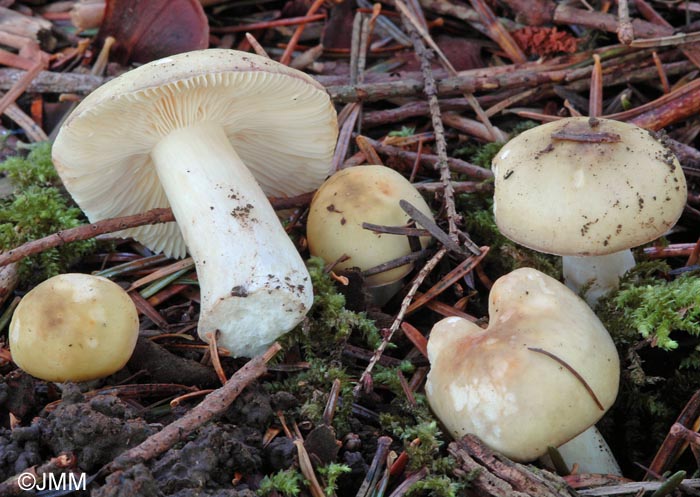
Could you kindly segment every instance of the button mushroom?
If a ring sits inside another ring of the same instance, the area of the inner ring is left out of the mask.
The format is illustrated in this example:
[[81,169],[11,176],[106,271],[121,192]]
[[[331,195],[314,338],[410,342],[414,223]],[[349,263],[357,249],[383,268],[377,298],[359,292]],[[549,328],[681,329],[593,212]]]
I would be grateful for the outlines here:
[[592,283],[585,296],[590,303],[595,303],[600,296],[616,286],[620,276],[634,266],[634,259],[629,249],[653,240],[662,235],[676,223],[685,205],[687,193],[686,181],[679,163],[673,154],[654,134],[630,124],[604,119],[578,117],[564,119],[539,126],[520,134],[505,145],[492,162],[495,179],[494,211],[497,225],[503,234],[512,240],[534,250],[563,256],[564,274],[568,286],[577,292]]
[[431,369],[427,378],[426,392],[431,408],[455,438],[474,433],[494,449],[515,460],[528,461],[543,455],[549,446],[561,445],[594,424],[612,404],[617,394],[619,378],[619,361],[615,347],[607,331],[590,308],[564,285],[534,269],[522,268],[503,276],[495,282],[489,297],[490,324],[486,330],[457,316],[441,320],[432,329],[428,343],[428,353]]
[[68,191],[92,221],[170,206],[177,222],[124,230],[120,234],[132,237],[154,250],[182,258],[188,249],[195,262],[201,291],[201,303],[198,333],[206,341],[208,332],[220,331],[219,343],[235,356],[252,356],[302,320],[313,300],[309,276],[301,257],[281,225],[265,195],[288,196],[315,190],[328,175],[337,133],[336,114],[326,90],[308,75],[262,57],[232,50],[212,49],[181,54],[145,64],[103,85],[83,100],[63,125],[54,144],[53,156],[56,167]]
[[[338,261],[345,254],[349,258],[335,265],[335,269],[359,268],[363,271],[411,253],[411,248],[407,236],[375,232],[362,227],[364,222],[384,226],[402,226],[410,222],[410,217],[399,205],[400,200],[406,200],[424,214],[432,219],[431,210],[421,195],[410,182],[395,170],[381,165],[366,165],[344,169],[334,174],[319,188],[312,201],[307,222],[307,237],[311,254],[319,256],[329,263]],[[378,289],[399,282],[412,268],[412,264],[405,264],[396,268],[368,276],[366,280],[368,287]],[[420,237],[422,246],[426,247],[431,237]]]
[[9,340],[12,359],[20,368],[33,376],[49,381],[85,381],[105,377],[121,369],[130,358],[137,341],[139,330],[138,313],[132,300],[119,285],[103,277],[77,273],[69,273],[53,277],[39,284],[24,296],[15,310],[9,328]]

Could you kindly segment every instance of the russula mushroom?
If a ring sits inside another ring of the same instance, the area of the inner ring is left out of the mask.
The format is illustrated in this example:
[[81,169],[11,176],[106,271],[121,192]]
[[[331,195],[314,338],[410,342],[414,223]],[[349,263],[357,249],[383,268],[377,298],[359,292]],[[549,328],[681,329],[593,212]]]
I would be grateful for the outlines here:
[[459,317],[444,318],[433,326],[428,343],[428,353],[431,369],[427,378],[426,392],[431,408],[452,435],[457,438],[474,433],[492,448],[517,461],[529,461],[543,455],[549,446],[559,446],[593,425],[611,406],[617,396],[619,377],[619,359],[611,337],[589,306],[561,283],[535,269],[521,268],[498,279],[493,286],[489,298],[490,325],[485,329]]
[[[388,167],[379,165],[364,165],[344,169],[334,174],[324,182],[313,197],[307,221],[307,237],[311,255],[321,256],[327,263],[337,262],[344,255],[349,257],[333,267],[338,270],[356,267],[363,271],[412,253],[407,236],[375,232],[362,227],[364,222],[383,226],[404,226],[410,221],[410,216],[400,207],[399,200],[406,200],[424,214],[432,219],[431,210],[421,195],[409,181],[396,171]],[[398,267],[365,277],[368,287],[380,287],[400,281],[412,268],[412,264],[405,264]],[[430,242],[430,237],[420,237],[421,244],[424,248]]]
[[105,377],[119,370],[127,363],[135,347],[139,332],[139,322],[137,310],[129,295],[117,284],[105,278],[82,273],[69,273],[55,276],[37,285],[24,296],[15,310],[9,328],[9,343],[13,361],[22,369],[31,375],[47,381],[85,381]]
[[177,222],[124,230],[120,234],[133,237],[153,250],[181,258],[187,249],[195,261],[201,292],[201,302],[198,334],[206,341],[209,333],[220,332],[218,343],[237,356],[253,356],[302,320],[314,300],[308,272],[300,255],[282,227],[265,194],[281,197],[314,191],[328,175],[337,133],[336,113],[324,88],[308,75],[265,58],[234,50],[212,49],[178,54],[143,65],[103,85],[85,98],[64,123],[53,146],[53,158],[60,177],[73,197],[92,221],[171,206]]
[[652,133],[634,125],[607,119],[576,117],[551,122],[526,131],[508,142],[494,158],[493,167],[495,178],[494,213],[499,230],[511,240],[538,251],[563,256],[564,275],[568,286],[576,292],[588,286],[586,297],[590,304],[618,284],[619,277],[634,265],[634,259],[629,249],[651,241],[661,236],[676,223],[686,202],[687,189],[683,171],[673,153]]

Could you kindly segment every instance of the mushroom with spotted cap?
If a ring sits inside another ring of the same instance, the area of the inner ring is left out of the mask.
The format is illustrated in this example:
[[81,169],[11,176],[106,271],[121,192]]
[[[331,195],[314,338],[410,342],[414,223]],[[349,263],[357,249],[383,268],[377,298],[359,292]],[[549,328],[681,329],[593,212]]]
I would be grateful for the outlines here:
[[526,131],[508,142],[494,158],[493,165],[495,179],[494,212],[499,230],[508,238],[534,250],[562,256],[566,284],[576,292],[587,286],[586,298],[592,305],[603,294],[616,287],[620,276],[634,266],[634,259],[629,249],[651,241],[661,236],[674,225],[682,213],[687,197],[686,181],[678,160],[655,134],[631,124],[607,119],[576,117],[551,122]]
[[49,381],[85,381],[105,377],[121,369],[132,355],[139,333],[139,319],[135,305],[127,293],[117,284],[103,277],[79,273],[68,273],[55,276],[37,285],[24,296],[15,310],[9,328],[9,343],[13,361],[22,369],[33,376]]
[[[334,174],[318,188],[311,203],[307,223],[307,238],[311,254],[321,257],[328,263],[338,263],[333,267],[339,270],[356,267],[363,271],[412,253],[407,236],[384,233],[378,233],[363,227],[363,222],[384,226],[402,226],[410,222],[410,217],[400,206],[401,199],[407,201],[427,217],[433,219],[430,208],[417,189],[400,173],[388,167],[380,165],[364,165],[344,169]],[[367,276],[365,280],[369,289],[373,294],[376,302],[380,303],[400,288],[402,278],[411,271],[413,264],[405,264],[377,274]],[[424,236],[419,238],[422,246],[428,246],[430,236]],[[344,260],[339,260],[344,256],[348,257]]]
[[337,116],[326,90],[310,76],[266,58],[235,50],[210,49],[179,54],[143,65],[103,85],[83,100],[62,126],[53,147],[53,159],[63,183],[91,221],[142,212],[154,208],[171,206],[177,222],[129,229],[121,232],[166,255],[183,257],[187,249],[194,260],[202,293],[198,333],[206,341],[209,332],[220,331],[219,343],[235,356],[253,356],[302,320],[314,300],[309,275],[301,257],[281,225],[265,195],[292,196],[315,190],[328,175],[337,134]]
[[489,326],[485,329],[460,317],[446,318],[433,325],[428,342],[428,354],[431,367],[426,384],[426,393],[430,406],[449,431],[457,438],[474,433],[492,448],[515,460],[530,461],[545,454],[548,447],[561,445],[593,425],[612,405],[617,395],[620,370],[616,349],[607,331],[588,305],[560,282],[534,269],[520,268],[498,279],[493,286],[489,298]]

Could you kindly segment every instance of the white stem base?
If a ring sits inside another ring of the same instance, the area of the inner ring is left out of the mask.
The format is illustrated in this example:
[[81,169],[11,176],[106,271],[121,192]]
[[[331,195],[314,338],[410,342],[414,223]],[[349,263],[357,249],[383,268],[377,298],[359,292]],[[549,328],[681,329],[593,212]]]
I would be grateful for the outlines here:
[[574,465],[578,466],[578,473],[583,474],[601,474],[621,476],[622,474],[621,470],[607,443],[595,426],[591,427],[560,447],[558,447],[558,451],[568,468],[572,469]]
[[198,333],[202,339],[207,340],[207,333],[219,330],[219,344],[229,350],[233,357],[250,357],[261,352],[277,338],[297,325],[308,311],[314,299],[309,274],[301,257],[281,225],[273,209],[262,190],[231,145],[222,128],[210,123],[203,123],[173,131],[156,146],[151,154],[159,176],[188,249],[196,265],[201,294],[201,305]]
[[590,306],[594,307],[600,298],[611,290],[618,287],[620,278],[636,264],[631,250],[625,250],[607,255],[582,257],[568,256],[563,256],[563,275],[566,286],[578,295],[585,288],[584,298]]

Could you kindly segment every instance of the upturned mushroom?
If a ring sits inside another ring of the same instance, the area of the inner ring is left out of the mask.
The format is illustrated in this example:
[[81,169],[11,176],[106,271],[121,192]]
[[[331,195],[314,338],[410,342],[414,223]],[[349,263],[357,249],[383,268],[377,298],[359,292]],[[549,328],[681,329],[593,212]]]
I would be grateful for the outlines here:
[[58,173],[74,199],[92,221],[170,206],[177,222],[125,230],[120,233],[167,255],[183,257],[187,249],[195,261],[201,292],[201,303],[198,333],[206,341],[209,332],[220,331],[219,343],[235,356],[253,356],[301,321],[314,299],[308,273],[300,255],[282,227],[265,195],[282,197],[314,191],[328,175],[337,134],[336,114],[326,90],[308,75],[265,58],[234,50],[212,49],[185,53],[151,62],[110,81],[86,97],[65,122],[54,143],[53,156]]
[[462,318],[450,317],[439,321],[432,329],[428,343],[428,353],[431,369],[427,379],[426,392],[430,406],[452,435],[457,438],[474,433],[492,448],[517,461],[529,461],[543,455],[549,446],[559,446],[593,425],[611,406],[617,395],[619,379],[619,359],[611,337],[589,306],[561,283],[534,269],[522,267],[495,281],[489,297],[489,327],[484,329]]
[[31,375],[47,381],[85,381],[105,377],[119,370],[127,363],[135,347],[139,332],[139,322],[137,310],[129,295],[117,284],[105,278],[82,273],[68,273],[53,277],[39,284],[24,296],[15,310],[9,328],[9,343],[13,361],[22,369]]
[[498,228],[508,238],[534,250],[563,256],[563,266],[566,284],[576,292],[587,287],[586,299],[593,305],[602,294],[616,287],[620,276],[634,266],[634,259],[629,249],[651,241],[661,236],[674,225],[682,213],[687,198],[687,189],[684,174],[676,157],[654,134],[631,124],[605,119],[576,117],[563,119],[539,126],[520,134],[505,145],[493,160],[493,168],[495,179],[494,212]]
[[[429,218],[433,218],[431,211],[425,200],[412,184],[398,172],[388,167],[379,165],[364,165],[344,169],[332,175],[317,191],[312,201],[307,221],[307,237],[311,254],[319,256],[329,263],[336,262],[346,255],[347,259],[337,263],[334,267],[339,270],[356,267],[363,271],[412,253],[407,236],[375,232],[362,227],[364,223],[386,226],[404,226],[410,221],[410,217],[400,206],[400,200],[406,200]],[[365,277],[367,286],[377,291],[383,287],[392,286],[403,278],[413,268],[412,264],[404,264],[398,267]],[[423,248],[429,243],[431,237],[420,237]]]

